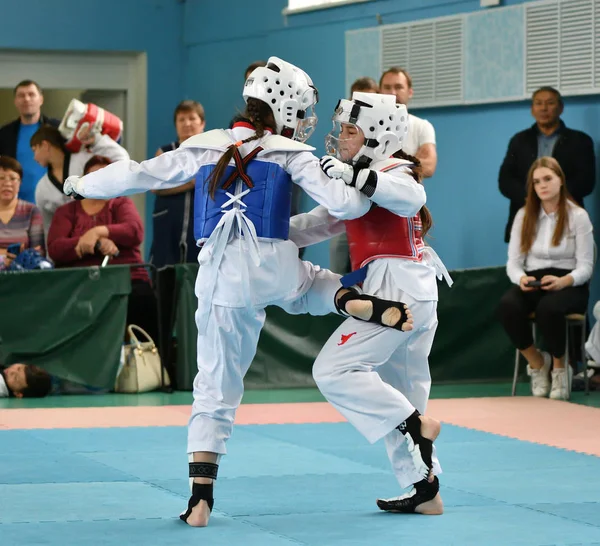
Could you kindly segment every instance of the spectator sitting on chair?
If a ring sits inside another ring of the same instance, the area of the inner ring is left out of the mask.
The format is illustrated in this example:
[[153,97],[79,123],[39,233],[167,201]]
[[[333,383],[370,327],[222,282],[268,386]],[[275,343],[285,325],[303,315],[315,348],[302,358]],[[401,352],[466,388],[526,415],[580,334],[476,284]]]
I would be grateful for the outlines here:
[[[100,266],[105,256],[110,256],[110,264],[143,264],[140,248],[144,235],[142,220],[132,200],[126,196],[107,200],[93,199],[73,200],[57,209],[54,215],[48,236],[48,254],[54,261],[57,268]],[[146,330],[158,346],[158,322],[156,298],[150,284],[149,275],[144,267],[131,268],[132,287],[128,305],[127,324],[135,324]],[[108,157],[94,156],[84,165],[83,174],[96,171],[111,163]]]
[[27,398],[28,397],[44,397],[50,392],[51,386],[51,377],[46,371],[39,367],[32,365],[18,363],[4,368],[0,368],[0,398],[5,397]]
[[[567,399],[571,383],[572,369],[565,370],[566,325],[565,314],[584,313],[587,308],[589,295],[589,281],[592,274],[594,255],[593,229],[587,212],[575,203],[567,190],[564,174],[556,159],[543,156],[532,164],[527,177],[527,193],[525,206],[517,212],[510,236],[508,251],[507,273],[514,286],[502,297],[498,311],[499,317],[512,342],[528,362],[527,371],[530,378],[533,396]],[[536,324],[551,354],[538,351],[534,344],[528,317],[534,311]],[[550,369],[552,378],[551,383],[549,379]]]
[[10,260],[16,257],[7,253],[8,246],[19,243],[22,249],[27,248],[35,248],[40,254],[45,255],[44,233],[42,223],[42,218],[39,210],[34,204],[18,198],[22,174],[22,166],[14,159],[7,156],[0,156],[0,267],[8,265]]

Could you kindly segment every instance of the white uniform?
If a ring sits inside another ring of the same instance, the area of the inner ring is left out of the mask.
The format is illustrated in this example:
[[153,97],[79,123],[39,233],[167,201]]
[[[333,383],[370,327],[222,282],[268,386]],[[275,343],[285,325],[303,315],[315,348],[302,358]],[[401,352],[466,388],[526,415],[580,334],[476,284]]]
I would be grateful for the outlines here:
[[[232,194],[219,223],[203,246],[198,258],[200,265],[196,285],[199,306],[196,317],[199,332],[198,343],[198,373],[194,382],[194,401],[188,436],[188,453],[202,451],[225,454],[236,411],[243,395],[243,379],[254,357],[267,305],[277,305],[291,313],[308,313],[319,315],[335,312],[334,295],[340,287],[339,276],[298,258],[298,247],[290,240],[259,240],[253,225],[244,213],[244,191]],[[254,131],[243,126],[226,131],[212,131],[191,138],[178,149],[138,164],[132,161],[115,163],[73,183],[76,192],[86,197],[106,198],[149,190],[167,189],[181,185],[196,175],[203,165],[215,165],[228,145],[252,136]],[[260,145],[263,149],[255,160],[277,164],[289,174],[292,180],[337,218],[357,218],[370,210],[370,200],[340,180],[330,180],[321,170],[318,159],[308,151],[314,148],[285,138],[268,134],[261,139],[242,145],[239,152],[244,156]]]
[[10,395],[9,390],[6,384],[6,382],[3,375],[0,372],[0,398],[9,397]]
[[402,149],[406,154],[415,155],[421,146],[428,143],[436,145],[435,129],[431,123],[427,120],[420,118],[409,113],[408,116],[408,132],[402,144]]
[[[586,352],[595,363],[600,364],[600,302],[596,302],[593,309],[593,314],[596,322],[589,335],[585,344],[585,348]],[[583,355],[581,356],[584,358],[587,356]]]
[[[69,153],[65,155],[64,174],[65,179],[69,176],[79,176],[83,175],[83,169],[88,160],[95,155],[99,155],[107,157],[112,161],[129,160],[129,154],[125,149],[107,135],[101,135],[89,151],[87,149],[73,154]],[[45,235],[47,237],[53,216],[56,210],[61,206],[71,201],[71,197],[65,195],[56,185],[51,182],[47,172],[40,180],[36,187],[35,196],[36,205],[40,210],[42,214]]]
[[[402,332],[349,318],[332,334],[315,361],[313,374],[319,388],[326,398],[372,443],[384,438],[389,458],[398,481],[403,488],[421,480],[409,453],[404,436],[396,427],[410,416],[416,408],[421,414],[425,414],[431,383],[428,360],[438,322],[436,310],[438,298],[436,276],[452,282],[444,266],[431,247],[424,247],[422,262],[399,258],[378,258],[371,262],[363,286],[364,292],[381,298],[405,302],[413,314],[414,330]],[[416,183],[405,167],[401,166],[384,173],[378,171],[378,183],[372,201],[400,216],[414,217],[425,202],[423,186]],[[294,239],[301,244],[317,243],[340,231],[344,223],[329,216],[320,206],[311,212],[293,217]],[[433,466],[434,475],[442,472],[434,451]]]

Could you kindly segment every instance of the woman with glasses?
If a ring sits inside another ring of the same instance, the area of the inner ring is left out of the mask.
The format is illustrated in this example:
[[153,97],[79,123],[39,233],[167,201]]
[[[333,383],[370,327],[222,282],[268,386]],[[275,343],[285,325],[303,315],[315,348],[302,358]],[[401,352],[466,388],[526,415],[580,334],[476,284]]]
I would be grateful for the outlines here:
[[8,156],[0,156],[0,267],[8,266],[15,255],[8,251],[10,246],[18,244],[20,250],[31,248],[38,250],[40,254],[45,255],[45,247],[43,226],[41,213],[35,204],[19,199],[18,197],[23,171],[19,162]]

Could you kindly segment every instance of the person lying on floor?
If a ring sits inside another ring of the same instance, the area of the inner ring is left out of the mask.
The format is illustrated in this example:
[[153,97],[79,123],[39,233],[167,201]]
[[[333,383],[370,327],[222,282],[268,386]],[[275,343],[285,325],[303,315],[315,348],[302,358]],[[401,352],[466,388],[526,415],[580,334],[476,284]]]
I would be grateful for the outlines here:
[[44,397],[50,392],[51,386],[51,377],[49,373],[41,368],[30,364],[17,363],[6,367],[0,367],[0,397],[33,398],[39,398]]

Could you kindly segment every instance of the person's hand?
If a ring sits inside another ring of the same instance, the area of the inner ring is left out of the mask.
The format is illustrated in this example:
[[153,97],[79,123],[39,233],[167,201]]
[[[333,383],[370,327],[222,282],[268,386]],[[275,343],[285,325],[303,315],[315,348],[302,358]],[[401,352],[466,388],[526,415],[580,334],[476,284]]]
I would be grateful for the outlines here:
[[90,124],[84,124],[77,134],[78,138],[81,142],[83,146],[88,147],[92,147],[96,142],[97,135],[94,133],[92,133],[91,126]]
[[111,240],[107,238],[100,238],[98,242],[97,247],[101,254],[105,256],[109,256],[113,257],[119,254],[119,250],[115,243]]
[[519,285],[521,290],[525,292],[533,291],[538,289],[535,287],[528,287],[527,284],[528,283],[537,279],[533,276],[523,275],[520,279]]
[[75,199],[81,200],[85,198],[77,191],[78,187],[82,185],[81,177],[77,176],[69,176],[63,185],[63,192],[65,195],[73,197]]
[[331,156],[325,156],[321,157],[320,164],[321,168],[328,177],[334,179],[341,179],[348,185],[354,185],[354,168],[350,165],[343,162]]
[[92,228],[93,229],[88,230],[85,234],[81,236],[75,248],[75,251],[78,257],[81,258],[87,254],[95,254],[95,246],[99,239],[99,236],[96,229]]
[[541,279],[542,283],[542,290],[551,291],[556,291],[564,289],[568,286],[566,277],[558,277],[551,275],[546,275]]
[[[16,259],[17,255],[9,252],[6,252],[6,256],[4,261],[5,267],[6,267],[10,266],[13,260]],[[23,252],[25,248],[25,244],[23,242],[20,246],[20,248],[19,252]]]

